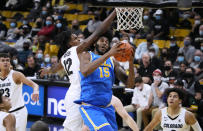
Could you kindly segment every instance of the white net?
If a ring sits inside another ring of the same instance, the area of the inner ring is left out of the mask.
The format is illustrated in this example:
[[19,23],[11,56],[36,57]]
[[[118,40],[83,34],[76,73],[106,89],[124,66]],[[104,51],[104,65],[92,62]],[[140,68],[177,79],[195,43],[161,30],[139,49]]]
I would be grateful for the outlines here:
[[117,30],[124,30],[137,29],[137,30],[143,27],[142,19],[143,9],[144,8],[132,8],[126,7],[128,8],[118,7],[120,8],[116,8],[117,18]]

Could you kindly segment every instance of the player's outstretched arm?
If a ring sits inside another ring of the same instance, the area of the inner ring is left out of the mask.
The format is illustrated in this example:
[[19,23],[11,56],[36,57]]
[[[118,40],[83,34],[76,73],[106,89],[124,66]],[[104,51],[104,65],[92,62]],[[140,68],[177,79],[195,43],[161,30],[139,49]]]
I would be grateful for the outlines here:
[[186,120],[186,124],[191,126],[192,127],[194,131],[202,131],[202,130],[200,126],[193,113],[192,113],[188,111],[186,111],[185,120]]
[[116,111],[122,118],[125,122],[126,120],[126,122],[133,131],[139,131],[139,129],[137,125],[130,115],[128,114],[124,108],[122,103],[117,97],[113,96],[112,97],[111,104],[112,104]]
[[107,31],[112,23],[112,22],[114,19],[116,15],[116,13],[115,8],[114,10],[101,24],[93,33],[93,34],[88,37],[88,38],[84,40],[82,44],[77,47],[77,52],[78,54],[84,51],[93,44],[96,42],[94,41],[97,41],[100,36],[101,35]]
[[156,127],[161,121],[161,110],[160,110],[156,112],[154,118],[153,119],[149,124],[144,130],[145,131],[153,131],[154,127]]
[[16,120],[14,115],[10,114],[3,120],[3,125],[5,126],[6,130],[7,131],[16,131],[16,127],[15,129],[16,125]]
[[119,48],[120,44],[116,44],[118,45],[113,46],[110,50],[98,59],[92,62],[90,62],[90,60],[91,56],[90,56],[89,52],[83,52],[80,56],[79,54],[80,64],[80,71],[82,74],[82,75],[86,77],[87,76],[93,72],[106,60],[110,57],[123,50],[122,48]]
[[39,99],[39,87],[36,83],[29,79],[24,76],[25,75],[19,72],[15,71],[13,74],[13,78],[16,83],[16,84],[20,84],[23,83],[33,88],[33,92],[32,99],[34,101],[38,101]]
[[134,70],[134,64],[133,66],[134,60],[134,49],[133,52],[130,58],[129,63],[129,74],[127,77],[126,73],[117,61],[114,60],[115,69],[115,73],[118,79],[127,85],[127,88],[133,88],[134,86],[135,75]]

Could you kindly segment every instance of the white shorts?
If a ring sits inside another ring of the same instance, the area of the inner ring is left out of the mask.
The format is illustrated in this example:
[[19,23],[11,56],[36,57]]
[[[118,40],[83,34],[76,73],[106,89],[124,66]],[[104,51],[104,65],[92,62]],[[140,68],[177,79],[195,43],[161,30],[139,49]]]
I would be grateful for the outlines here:
[[23,108],[15,112],[13,112],[11,113],[15,116],[16,120],[16,131],[26,131],[26,127],[27,123],[28,112],[26,107]]
[[73,92],[67,92],[65,99],[65,104],[66,114],[66,118],[63,124],[64,128],[64,131],[80,131],[82,130],[83,122],[79,109],[80,105],[74,103],[73,101],[77,100],[81,97],[77,94],[77,95]]

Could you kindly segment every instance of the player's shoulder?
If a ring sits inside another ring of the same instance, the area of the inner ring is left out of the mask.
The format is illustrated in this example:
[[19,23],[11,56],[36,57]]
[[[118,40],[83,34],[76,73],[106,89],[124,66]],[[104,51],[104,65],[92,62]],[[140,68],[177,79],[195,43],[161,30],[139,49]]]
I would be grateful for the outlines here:
[[24,74],[18,71],[13,70],[13,75],[14,77],[21,76]]

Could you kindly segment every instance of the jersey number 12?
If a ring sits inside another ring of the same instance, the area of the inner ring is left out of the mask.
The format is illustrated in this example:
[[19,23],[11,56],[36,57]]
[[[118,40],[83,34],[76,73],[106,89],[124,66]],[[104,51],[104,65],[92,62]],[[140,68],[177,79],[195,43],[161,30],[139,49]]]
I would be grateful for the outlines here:
[[70,71],[70,68],[72,64],[72,60],[73,59],[69,58],[68,59],[63,61],[64,63],[65,69],[68,75],[74,74],[73,73],[73,71]]

